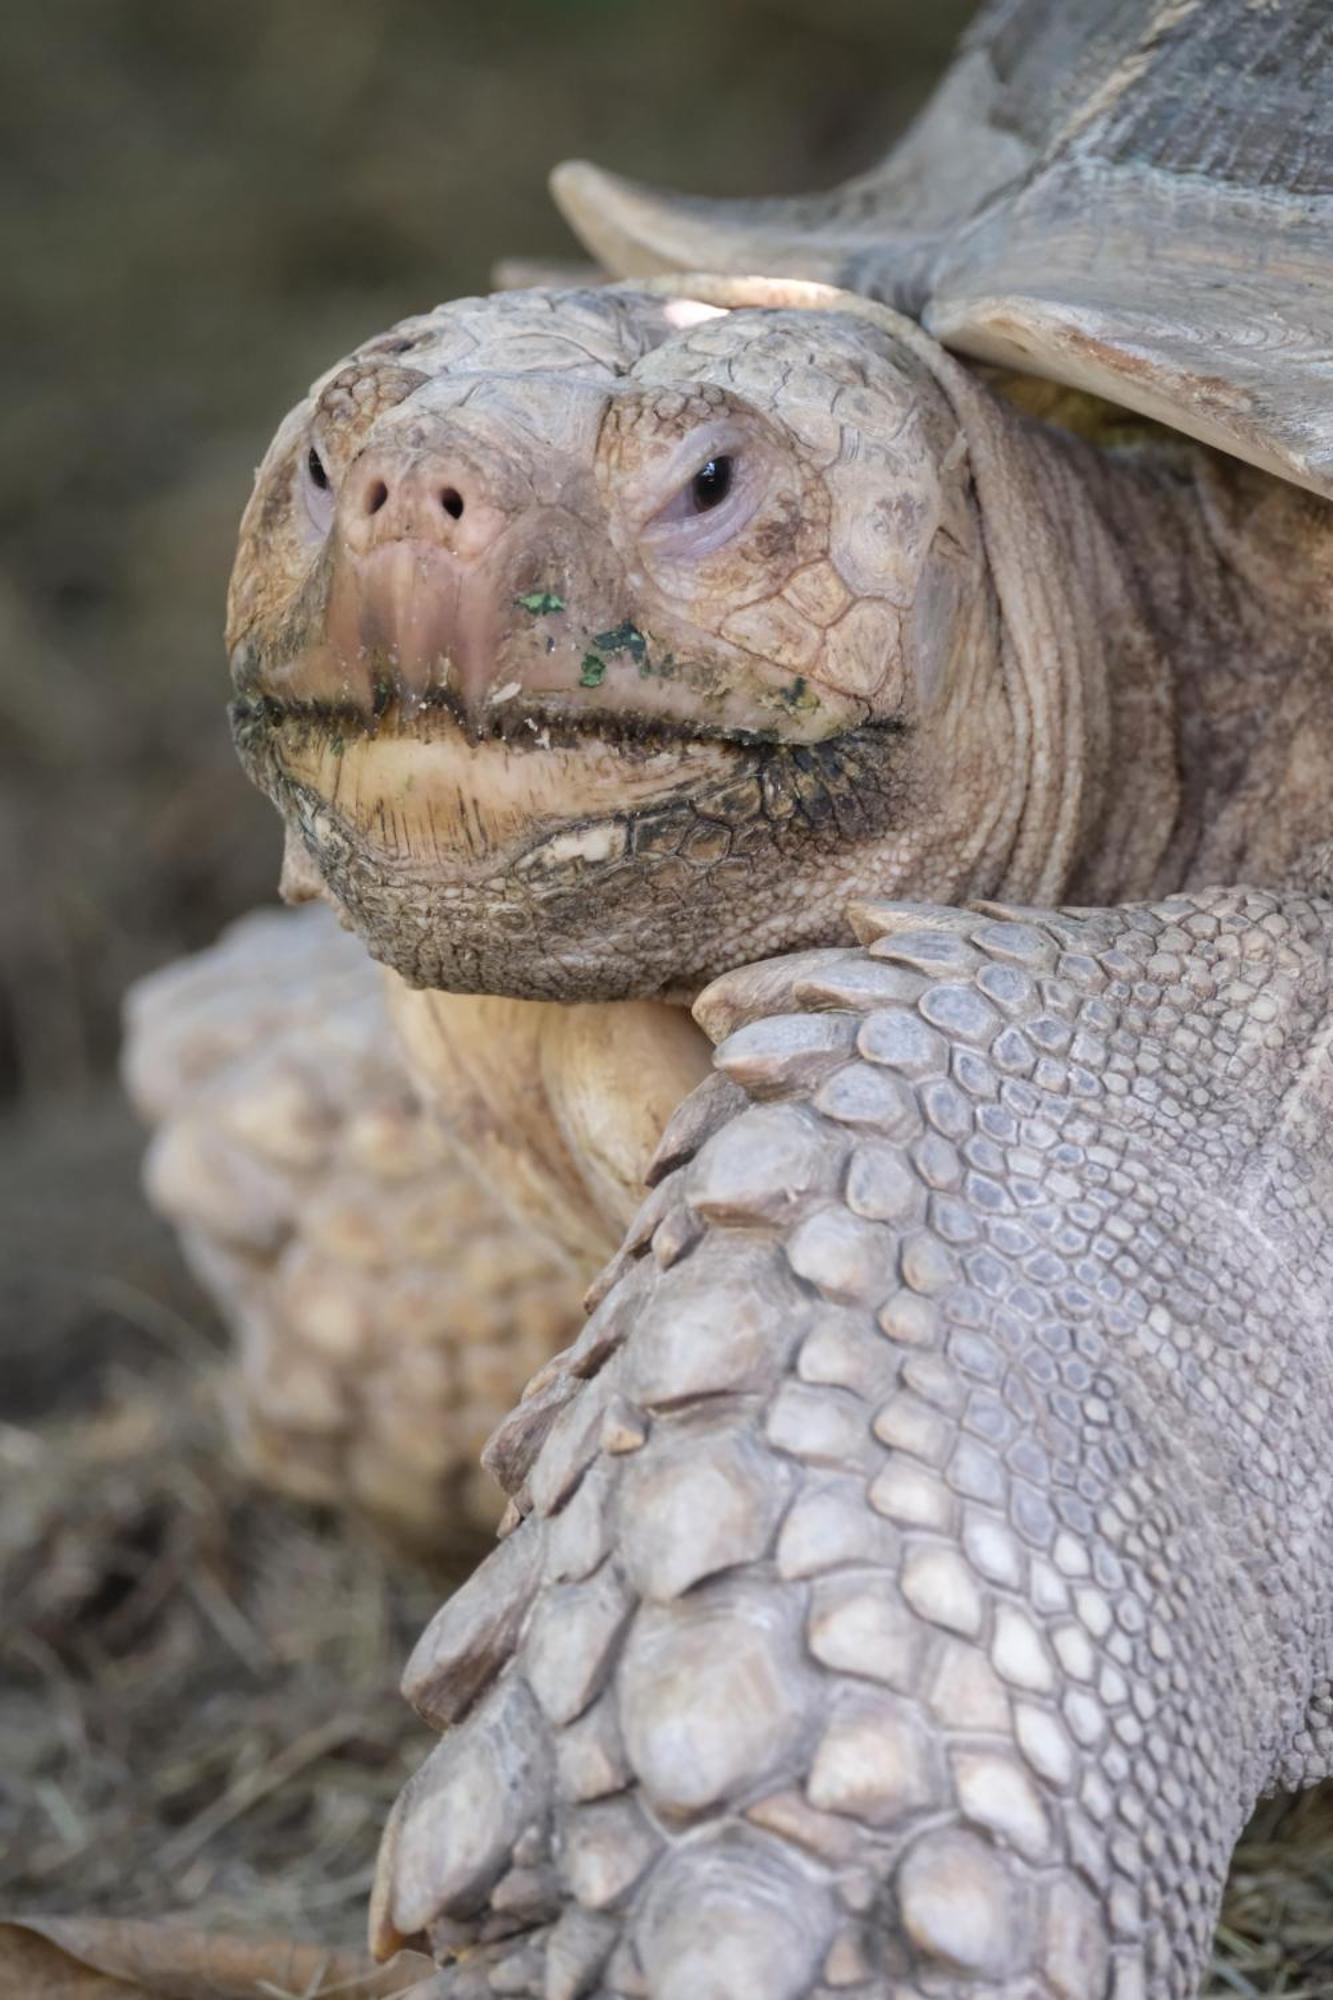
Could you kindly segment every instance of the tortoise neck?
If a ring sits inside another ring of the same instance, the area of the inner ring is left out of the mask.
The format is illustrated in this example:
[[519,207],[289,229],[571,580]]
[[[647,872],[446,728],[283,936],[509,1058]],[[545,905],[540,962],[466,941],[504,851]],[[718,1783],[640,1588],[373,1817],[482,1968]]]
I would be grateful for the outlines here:
[[1049,860],[1039,899],[1108,903],[1220,882],[1278,883],[1301,868],[1312,846],[1326,842],[1326,772],[1333,755],[1333,689],[1326,666],[1328,624],[1333,606],[1333,508],[1275,478],[1173,437],[1107,451],[1004,409],[989,419],[990,436],[973,456],[991,566],[1002,613],[1006,675],[1015,709],[1026,712],[1027,852],[1012,873],[1025,888],[1031,880],[1033,842]]
[[[1155,894],[1222,881],[1281,882],[1326,835],[1326,773],[1333,750],[1333,707],[1326,663],[1328,625],[1333,606],[1333,511],[1325,502],[1238,461],[1170,437],[1129,451],[1103,452],[1048,433],[1049,448],[1076,474],[1084,497],[1082,516],[1071,516],[1093,614],[1093,633],[1082,671],[1105,682],[1109,708],[1109,773],[1101,819],[1088,829],[1074,890],[1102,889],[1101,867],[1111,857],[1117,895]],[[1139,831],[1126,828],[1126,807],[1142,817]]]
[[644,1173],[669,1116],[710,1069],[709,1045],[684,1008],[647,1000],[570,1004],[412,989],[392,971],[385,973],[390,1011],[414,1084],[504,1203],[587,1279],[615,1250],[642,1197]]
[[985,411],[974,408],[970,454],[1000,615],[1002,667],[1024,774],[1025,804],[1003,888],[1036,901],[1118,902],[1157,890],[1176,829],[1182,796],[1177,754],[1178,699],[1156,590],[1146,573],[1165,502],[1152,481],[1127,468],[1110,467],[1101,453],[988,399]]

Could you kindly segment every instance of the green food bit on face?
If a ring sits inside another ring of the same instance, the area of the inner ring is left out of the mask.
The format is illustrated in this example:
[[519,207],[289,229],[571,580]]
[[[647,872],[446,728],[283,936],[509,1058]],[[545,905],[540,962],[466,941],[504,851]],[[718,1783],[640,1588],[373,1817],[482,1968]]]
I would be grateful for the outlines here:
[[818,697],[809,690],[805,677],[797,676],[789,686],[780,690],[780,698],[791,709],[805,711],[813,710],[819,707]]
[[646,657],[648,643],[643,633],[629,620],[620,625],[595,636],[592,643],[603,651],[609,653],[627,652],[641,666]]
[[555,592],[540,590],[518,596],[515,600],[517,606],[535,615],[545,615],[565,610],[565,600]]
[[605,678],[607,669],[606,662],[594,653],[589,653],[584,656],[580,673],[580,685],[586,688],[594,688],[601,685]]

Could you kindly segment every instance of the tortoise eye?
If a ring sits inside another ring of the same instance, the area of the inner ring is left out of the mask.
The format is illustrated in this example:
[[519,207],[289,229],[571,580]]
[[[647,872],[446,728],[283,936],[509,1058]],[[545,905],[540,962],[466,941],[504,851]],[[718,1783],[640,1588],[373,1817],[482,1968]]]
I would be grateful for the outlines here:
[[328,473],[316,449],[311,445],[307,458],[307,468],[313,484],[322,491],[329,489],[330,482]]
[[765,452],[749,449],[743,436],[731,445],[740,423],[729,423],[726,428],[709,426],[713,433],[682,442],[680,456],[664,465],[659,494],[670,480],[670,496],[640,529],[657,556],[688,561],[706,557],[742,533],[762,503],[771,481]]
[[690,490],[695,512],[706,512],[717,506],[727,497],[732,485],[733,461],[730,456],[718,456],[708,460],[693,477]]

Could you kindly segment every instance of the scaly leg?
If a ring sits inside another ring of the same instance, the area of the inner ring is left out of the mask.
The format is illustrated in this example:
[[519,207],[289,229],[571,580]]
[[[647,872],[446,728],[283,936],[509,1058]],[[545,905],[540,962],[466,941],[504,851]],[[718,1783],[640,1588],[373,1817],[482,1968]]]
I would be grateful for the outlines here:
[[654,1189],[581,1338],[538,1382],[492,1450],[515,1500],[509,1537],[425,1634],[407,1674],[410,1696],[446,1736],[401,1798],[385,1840],[377,1905],[378,1943],[425,1934],[442,1961],[441,1992],[667,2000],[1182,1999],[1198,1989],[1233,1841],[1263,1788],[1311,1781],[1330,1769],[1333,1461],[1329,905],[1224,889],[1105,913],[868,908],[857,913],[865,949],[730,974],[700,1004],[728,1090],[706,1085],[665,1135]]

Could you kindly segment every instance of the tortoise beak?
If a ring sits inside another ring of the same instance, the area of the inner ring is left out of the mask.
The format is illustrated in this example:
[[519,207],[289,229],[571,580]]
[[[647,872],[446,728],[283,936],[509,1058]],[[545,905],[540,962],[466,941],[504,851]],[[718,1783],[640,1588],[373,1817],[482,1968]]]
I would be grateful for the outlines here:
[[477,724],[492,684],[504,626],[495,581],[484,565],[471,564],[418,538],[403,538],[361,554],[343,549],[334,563],[327,614],[325,653],[341,684],[363,680],[372,701],[390,695],[409,713],[432,695],[446,695],[468,723]]
[[489,689],[501,634],[500,596],[493,557],[514,517],[497,503],[481,473],[451,455],[427,451],[380,449],[364,451],[347,473],[339,495],[325,637],[335,667],[350,678],[367,669],[409,708],[446,686],[469,720],[475,719]]

